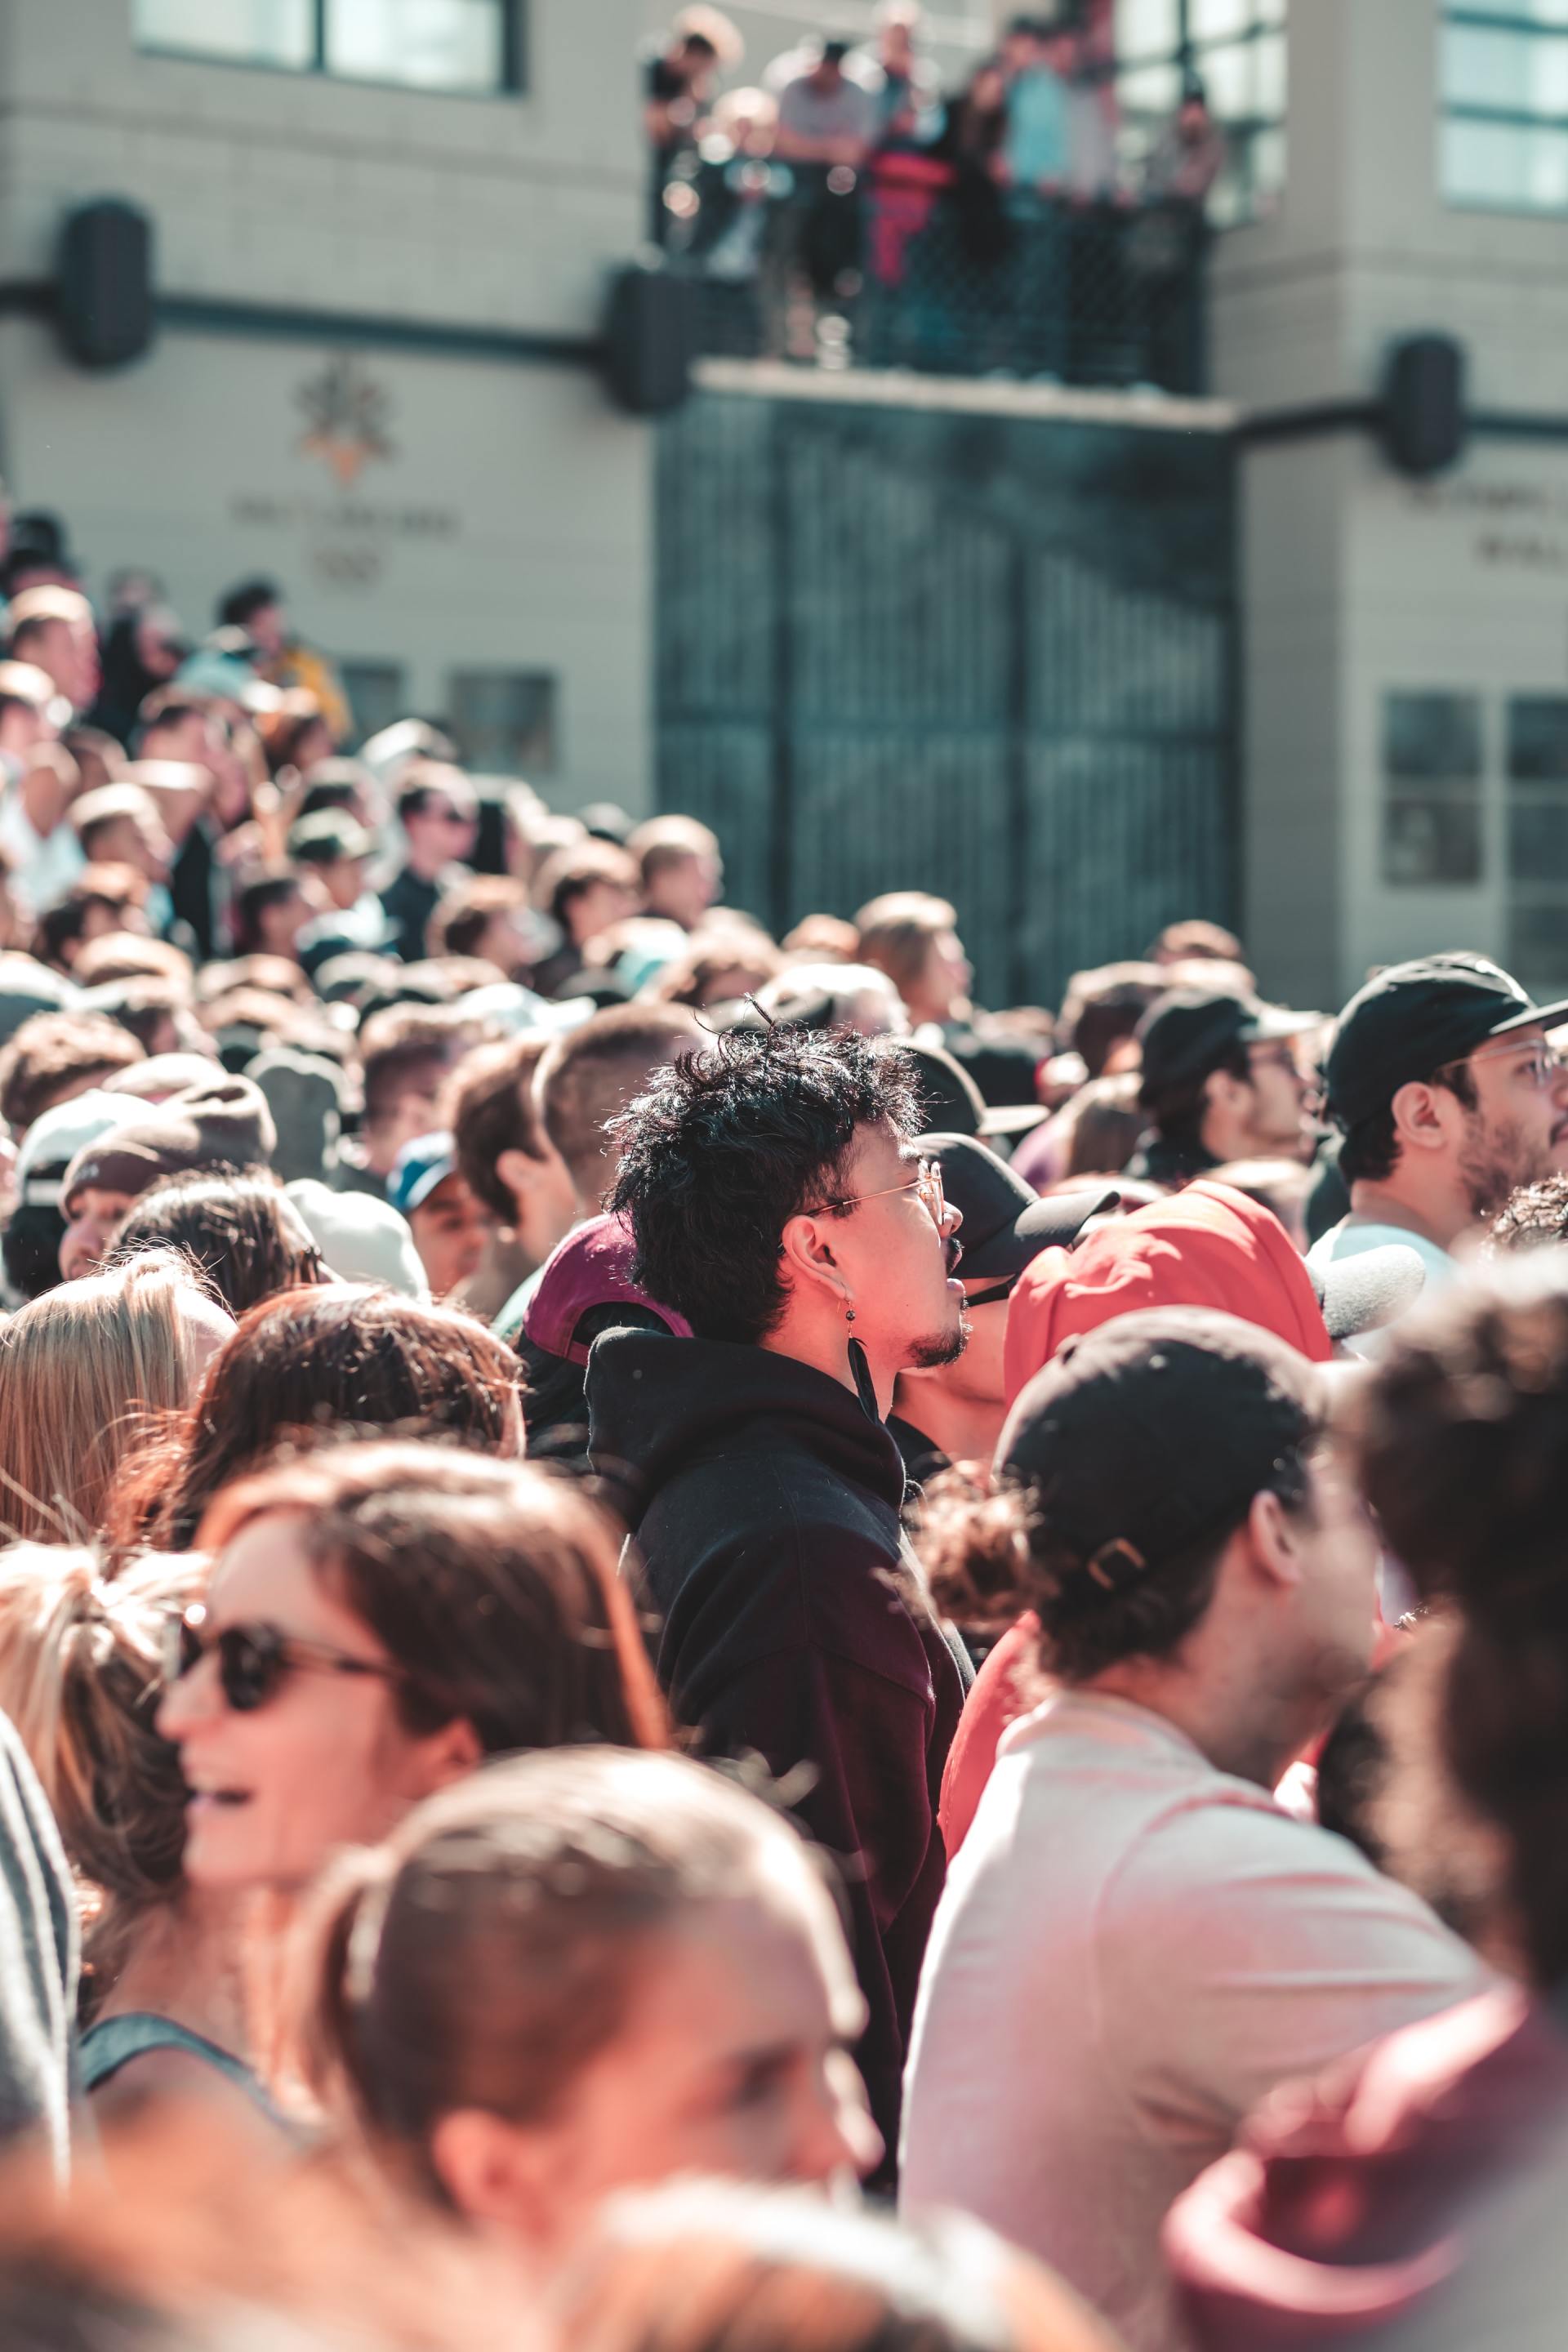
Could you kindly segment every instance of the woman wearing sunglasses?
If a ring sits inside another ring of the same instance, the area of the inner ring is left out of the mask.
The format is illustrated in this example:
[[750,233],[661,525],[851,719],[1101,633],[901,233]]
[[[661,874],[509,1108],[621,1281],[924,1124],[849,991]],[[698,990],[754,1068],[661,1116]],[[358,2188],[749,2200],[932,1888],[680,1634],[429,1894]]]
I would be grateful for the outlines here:
[[84,1893],[83,2080],[96,2098],[129,2103],[203,2089],[278,2119],[251,2063],[244,1985],[265,1958],[241,1933],[252,1890],[298,1891],[336,1847],[383,1833],[414,1801],[492,1752],[590,1739],[655,1748],[668,1740],[666,1719],[616,1570],[616,1533],[583,1495],[531,1468],[428,1447],[346,1445],[290,1464],[225,1492],[209,1517],[217,1559],[204,1599],[194,1559],[133,1562],[110,1583],[91,1552],[26,1544],[0,1553],[0,1707],[14,1718],[49,1799]]
[[189,1795],[184,1870],[195,1887],[298,1894],[338,1849],[384,1837],[412,1805],[498,1753],[590,1741],[651,1749],[668,1744],[668,1727],[626,1590],[617,1578],[617,1535],[583,1492],[536,1469],[423,1445],[347,1444],[272,1468],[219,1493],[199,1531],[213,1567],[204,1600],[174,1623],[159,1730],[176,1746]]

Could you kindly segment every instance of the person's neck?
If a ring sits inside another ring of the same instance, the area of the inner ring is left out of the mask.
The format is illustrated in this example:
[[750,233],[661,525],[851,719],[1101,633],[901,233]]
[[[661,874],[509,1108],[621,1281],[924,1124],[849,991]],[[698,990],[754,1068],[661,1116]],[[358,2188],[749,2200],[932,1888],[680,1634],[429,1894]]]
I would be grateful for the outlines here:
[[1004,1402],[953,1394],[940,1375],[932,1377],[900,1377],[895,1383],[892,1411],[931,1442],[932,1445],[952,1462],[991,1462],[1006,1415]]
[[[852,1395],[858,1394],[848,1358],[848,1343],[857,1334],[841,1318],[821,1322],[814,1318],[787,1316],[780,1327],[759,1341],[763,1349],[807,1364],[839,1383]],[[879,1417],[884,1421],[891,1408],[899,1367],[881,1364],[868,1348],[867,1360],[876,1394]]]
[[1479,1223],[1468,1201],[1458,1189],[1444,1183],[1420,1187],[1397,1172],[1387,1180],[1357,1179],[1350,1187],[1351,1210],[1349,1222],[1353,1225],[1378,1224],[1412,1232],[1447,1253]]
[[242,1947],[243,1906],[234,1898],[200,1895],[188,1890],[173,1902],[157,1907],[138,1923],[125,1964],[96,2014],[100,2019],[131,2013],[152,2013],[169,2019],[237,2055],[247,2055],[249,2044]]
[[1173,1660],[1126,1659],[1079,1686],[1085,1695],[1115,1697],[1140,1706],[1182,1733],[1216,1769],[1272,1791],[1322,1721],[1322,1710],[1303,1697],[1274,1692],[1257,1672],[1257,1660],[1235,1656],[1228,1664],[1194,1654],[1190,1644]]
[[426,848],[418,848],[410,841],[405,863],[405,870],[420,881],[428,885],[437,883],[447,862],[439,852]]

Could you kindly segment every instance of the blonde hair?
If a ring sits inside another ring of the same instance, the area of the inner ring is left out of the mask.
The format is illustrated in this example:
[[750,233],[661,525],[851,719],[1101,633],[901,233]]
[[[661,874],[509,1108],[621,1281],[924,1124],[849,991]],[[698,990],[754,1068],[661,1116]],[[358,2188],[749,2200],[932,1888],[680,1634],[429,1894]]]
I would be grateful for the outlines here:
[[199,1272],[189,1260],[174,1252],[149,1250],[114,1269],[59,1286],[28,1303],[0,1331],[0,1535],[30,1541],[84,1540],[102,1526],[121,1462],[163,1417],[184,1404],[191,1381],[178,1313],[179,1294],[205,1288]]
[[179,1891],[184,1835],[184,1793],[175,1750],[157,1735],[154,1716],[161,1685],[163,1621],[193,1598],[200,1570],[192,1559],[148,1556],[110,1583],[100,1556],[91,1548],[21,1543],[0,1549],[0,1708],[14,1723],[57,1821],[66,1853],[83,1885],[85,1958],[94,1993],[100,1997],[118,1974],[136,1920]]

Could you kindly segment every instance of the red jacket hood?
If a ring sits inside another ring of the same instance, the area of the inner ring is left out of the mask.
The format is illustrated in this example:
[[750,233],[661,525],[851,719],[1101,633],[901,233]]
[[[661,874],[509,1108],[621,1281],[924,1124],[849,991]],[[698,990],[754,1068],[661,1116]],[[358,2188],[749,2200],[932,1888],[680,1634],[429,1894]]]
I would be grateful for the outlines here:
[[1172,1306],[1197,1306],[1224,1311],[1274,1332],[1314,1362],[1328,1362],[1333,1351],[1306,1265],[1278,1217],[1264,1206],[1222,1184],[1200,1179],[1177,1194],[1104,1224],[1074,1251],[1047,1250],[1026,1269],[1013,1296],[1005,1335],[1005,1380],[1008,1404],[1066,1341],[1124,1314]]
[[1513,1989],[1496,1990],[1385,2038],[1315,2084],[1289,2084],[1266,2105],[1237,2147],[1177,2200],[1164,2226],[1163,2247],[1202,2352],[1324,2352],[1406,2339],[1405,2327],[1477,2253],[1472,2221],[1524,2170],[1545,2160],[1561,2167],[1568,2139],[1568,2041],[1547,2006]]

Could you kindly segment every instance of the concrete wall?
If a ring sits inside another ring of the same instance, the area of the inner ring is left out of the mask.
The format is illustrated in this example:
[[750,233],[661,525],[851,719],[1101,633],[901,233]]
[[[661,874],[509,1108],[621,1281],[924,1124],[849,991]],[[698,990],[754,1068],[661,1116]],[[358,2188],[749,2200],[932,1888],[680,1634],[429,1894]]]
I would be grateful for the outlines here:
[[[17,502],[61,511],[94,588],[119,564],[147,563],[163,574],[190,630],[209,626],[214,595],[243,572],[276,572],[303,630],[338,656],[400,660],[423,707],[440,709],[447,674],[456,666],[553,671],[558,680],[559,776],[545,782],[562,803],[609,793],[640,806],[648,793],[650,434],[614,412],[588,370],[339,351],[331,341],[279,343],[166,331],[153,357],[121,374],[88,378],[60,360],[46,330],[14,320],[0,334],[0,458]],[[99,194],[130,196],[154,216],[160,286],[174,294],[387,314],[416,321],[583,335],[597,327],[607,271],[637,245],[645,194],[633,57],[641,25],[639,0],[532,0],[527,89],[518,96],[458,100],[134,53],[128,0],[5,0],[0,10],[0,279],[47,274],[62,213]],[[381,449],[312,449],[305,399],[347,361],[349,392]]]
[[[1268,986],[1300,1002],[1337,1003],[1375,962],[1446,945],[1512,954],[1521,896],[1542,897],[1542,879],[1510,874],[1503,732],[1510,695],[1568,693],[1568,446],[1478,439],[1456,471],[1428,488],[1401,479],[1365,435],[1342,434],[1255,449],[1243,472],[1247,923]],[[1216,391],[1262,408],[1373,395],[1394,339],[1433,328],[1458,336],[1469,351],[1472,403],[1488,410],[1568,412],[1568,223],[1447,207],[1438,184],[1437,0],[1299,0],[1291,14],[1289,184],[1277,216],[1224,239],[1214,268]],[[1389,692],[1474,692],[1482,698],[1481,873],[1466,885],[1392,884],[1383,876],[1383,711]],[[1568,887],[1561,944],[1527,975],[1542,984],[1568,977]]]

